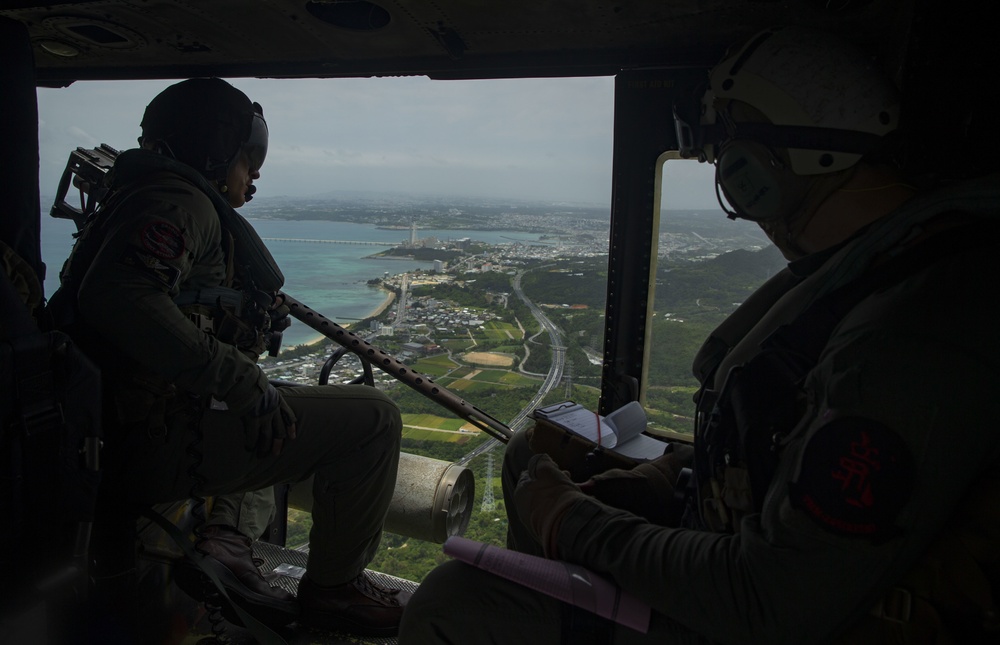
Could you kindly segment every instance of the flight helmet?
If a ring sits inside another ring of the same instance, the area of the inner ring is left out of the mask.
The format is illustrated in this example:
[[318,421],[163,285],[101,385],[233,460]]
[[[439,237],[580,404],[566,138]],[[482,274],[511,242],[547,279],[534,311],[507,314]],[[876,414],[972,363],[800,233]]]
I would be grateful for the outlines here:
[[142,135],[139,139],[140,144],[157,149],[192,167],[210,180],[224,180],[231,164],[241,150],[246,153],[251,168],[259,169],[267,155],[268,131],[260,104],[253,102],[241,91],[220,78],[197,78],[180,82],[165,89],[148,104],[141,121]]
[[693,157],[716,164],[716,185],[733,209],[722,206],[731,216],[763,222],[789,218],[798,211],[819,178],[830,192],[839,183],[830,176],[851,168],[866,154],[876,149],[887,135],[899,126],[899,99],[894,85],[879,72],[871,59],[853,45],[831,35],[798,27],[777,27],[758,33],[734,53],[730,53],[710,72],[708,86],[698,105],[675,107],[675,122],[682,156]]

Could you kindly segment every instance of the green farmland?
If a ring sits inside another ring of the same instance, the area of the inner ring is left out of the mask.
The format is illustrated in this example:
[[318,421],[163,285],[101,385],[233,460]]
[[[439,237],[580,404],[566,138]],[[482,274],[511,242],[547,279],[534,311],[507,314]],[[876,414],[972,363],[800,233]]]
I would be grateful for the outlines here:
[[466,422],[460,419],[442,417],[430,414],[404,414],[402,416],[403,426],[402,437],[405,439],[463,444],[469,441],[478,434],[478,430],[471,432],[459,432],[459,430]]

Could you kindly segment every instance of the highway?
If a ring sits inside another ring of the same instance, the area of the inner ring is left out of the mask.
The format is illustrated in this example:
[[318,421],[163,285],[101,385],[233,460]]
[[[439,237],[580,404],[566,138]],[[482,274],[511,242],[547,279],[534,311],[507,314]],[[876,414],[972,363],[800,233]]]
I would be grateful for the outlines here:
[[397,326],[401,325],[404,321],[406,316],[406,307],[408,283],[408,275],[404,274],[401,279],[400,286],[400,292],[397,305],[397,313],[393,324]]
[[[566,357],[566,348],[562,343],[562,334],[553,322],[544,314],[540,308],[527,298],[521,287],[522,272],[518,272],[511,281],[513,291],[527,306],[542,328],[535,336],[545,333],[549,334],[552,357],[550,368],[538,390],[526,404],[506,425],[512,430],[517,431],[528,422],[528,417],[533,410],[538,407],[545,396],[554,388],[558,386],[563,377]],[[402,280],[396,318],[396,325],[405,320],[406,314],[405,304],[407,297],[408,284],[405,276]],[[494,439],[490,439],[465,455],[457,463],[464,464],[481,454],[490,450],[501,441]],[[304,359],[277,368],[287,370],[296,367],[304,361]],[[286,298],[293,302],[295,307],[308,309],[286,294]],[[406,384],[411,384],[397,374],[388,372]],[[365,340],[370,339],[374,334],[367,334]],[[305,320],[300,315],[293,313],[300,320]],[[387,370],[379,365],[379,369]],[[315,315],[310,310],[309,315]]]
[[[566,348],[562,343],[562,336],[560,331],[538,306],[526,297],[521,287],[521,279],[524,271],[519,271],[511,281],[513,291],[527,306],[542,328],[541,333],[548,332],[552,351],[552,360],[550,368],[540,388],[528,403],[508,424],[511,429],[516,431],[527,424],[530,413],[539,406],[544,397],[559,384],[562,379],[565,366]],[[455,463],[462,465],[467,464],[477,456],[493,449],[500,441],[496,439],[490,439],[468,453]]]

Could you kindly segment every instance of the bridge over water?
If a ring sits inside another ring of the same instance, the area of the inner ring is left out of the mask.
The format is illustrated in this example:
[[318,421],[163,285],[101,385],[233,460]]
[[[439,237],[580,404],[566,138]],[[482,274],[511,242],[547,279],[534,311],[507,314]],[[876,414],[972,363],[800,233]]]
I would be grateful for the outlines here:
[[401,242],[378,242],[350,240],[339,240],[292,238],[264,237],[263,241],[274,242],[313,243],[322,244],[358,245],[367,246],[372,246],[391,247],[398,246]]

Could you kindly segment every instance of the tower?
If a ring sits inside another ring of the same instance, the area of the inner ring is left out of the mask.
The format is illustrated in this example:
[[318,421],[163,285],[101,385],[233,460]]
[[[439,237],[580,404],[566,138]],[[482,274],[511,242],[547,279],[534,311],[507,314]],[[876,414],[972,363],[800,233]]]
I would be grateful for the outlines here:
[[484,487],[484,493],[481,508],[482,513],[491,513],[496,511],[496,507],[493,489],[493,471],[494,465],[492,449],[487,452],[487,468]]
[[564,397],[570,401],[573,397],[573,362],[569,359],[565,360],[563,379],[564,377],[565,389]]

